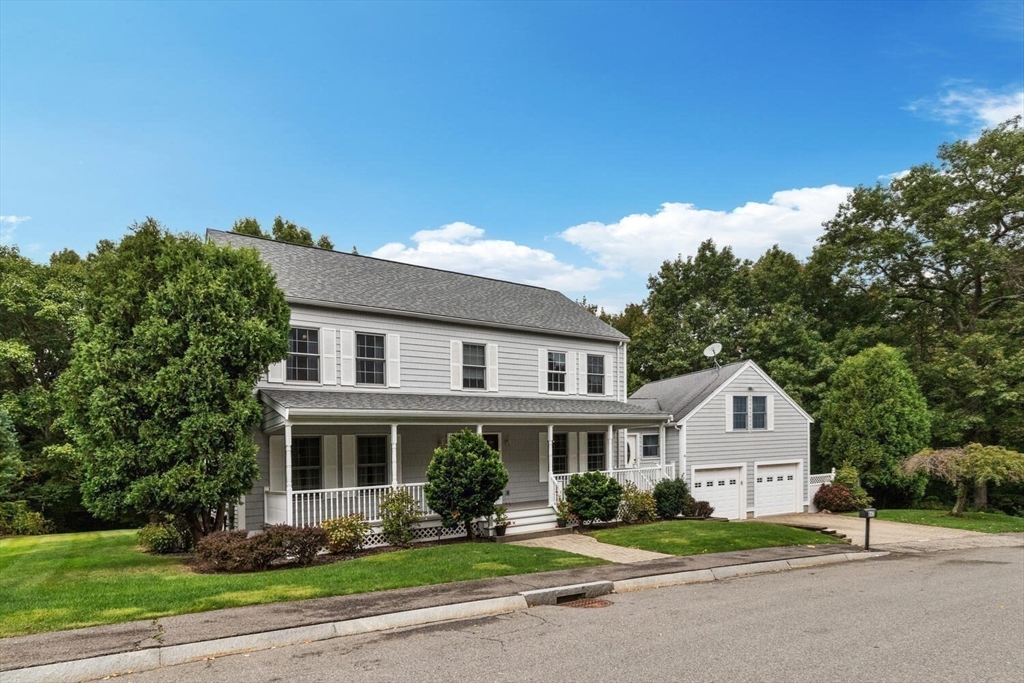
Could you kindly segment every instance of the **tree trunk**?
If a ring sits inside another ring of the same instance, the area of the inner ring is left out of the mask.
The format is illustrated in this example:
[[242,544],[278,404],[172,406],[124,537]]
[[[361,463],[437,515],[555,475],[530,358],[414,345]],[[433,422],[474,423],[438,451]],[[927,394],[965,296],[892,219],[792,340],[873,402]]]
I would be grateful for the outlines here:
[[966,486],[962,485],[957,488],[957,499],[954,508],[951,512],[951,516],[962,517],[966,504],[968,492]]
[[467,535],[468,541],[473,542],[475,539],[475,524],[473,520],[468,520],[465,524]]
[[193,538],[193,546],[197,545],[200,539],[205,536],[202,523],[198,516],[194,513],[191,513],[184,516],[186,520]]
[[980,510],[988,506],[988,501],[987,482],[983,481],[975,484],[973,499],[973,507]]
[[213,528],[214,531],[218,531],[224,529],[225,514],[226,510],[226,506],[223,502],[219,504],[216,515],[216,517]]

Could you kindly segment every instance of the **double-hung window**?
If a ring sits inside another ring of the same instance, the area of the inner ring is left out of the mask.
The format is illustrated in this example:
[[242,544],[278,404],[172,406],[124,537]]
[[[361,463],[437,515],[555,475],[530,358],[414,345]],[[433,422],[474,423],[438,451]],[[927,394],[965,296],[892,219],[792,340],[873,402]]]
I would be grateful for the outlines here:
[[733,430],[747,430],[747,396],[733,396],[733,424],[732,426]]
[[307,328],[291,328],[289,332],[289,353],[286,363],[286,380],[319,382],[319,364],[320,360],[319,337],[319,330]]
[[599,432],[597,433],[587,433],[587,467],[588,471],[604,470],[605,466],[605,454],[606,434]]
[[605,378],[604,355],[587,355],[587,394],[605,394]]
[[313,490],[322,488],[322,442],[320,437],[292,437],[292,484],[293,490]]
[[485,346],[481,344],[467,344],[462,345],[463,361],[463,388],[472,389],[486,389],[486,359]]
[[361,487],[383,485],[387,483],[387,440],[385,436],[357,436],[357,485]]
[[642,457],[647,458],[656,458],[660,457],[659,452],[659,434],[646,434],[642,436]]
[[547,391],[552,392],[562,393],[566,392],[566,352],[560,352],[548,351]]
[[752,407],[751,412],[751,425],[754,430],[767,430],[767,396],[751,396],[751,402]]
[[552,474],[568,474],[568,433],[554,433],[552,444]]
[[385,385],[385,335],[357,333],[356,338],[356,384]]

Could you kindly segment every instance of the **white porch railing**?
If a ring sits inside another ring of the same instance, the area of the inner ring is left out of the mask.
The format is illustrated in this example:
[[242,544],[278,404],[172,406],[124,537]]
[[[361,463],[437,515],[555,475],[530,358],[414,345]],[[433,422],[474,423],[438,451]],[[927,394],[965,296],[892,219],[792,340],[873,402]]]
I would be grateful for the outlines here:
[[[660,480],[675,478],[675,463],[666,463],[664,469],[660,466],[640,468],[632,468],[601,471],[605,475],[615,479],[621,484],[632,482],[642,491],[652,491]],[[555,474],[549,476],[550,501],[554,503],[561,499],[566,485],[574,473],[567,474]]]
[[[372,523],[381,521],[380,507],[384,494],[394,487],[388,485],[379,486],[293,491],[292,496],[293,524],[297,526],[312,526],[321,524],[325,520],[337,518],[353,514],[360,514],[365,521]],[[265,524],[287,523],[287,493],[265,490]],[[431,514],[426,503],[423,483],[400,484],[397,488],[408,490],[412,496],[419,504],[422,515]]]
[[819,486],[833,481],[836,471],[833,467],[830,473],[814,474],[810,475],[809,480],[809,484],[812,486]]
[[813,502],[815,495],[820,487],[833,482],[836,471],[833,467],[830,473],[813,474],[808,477],[808,497],[807,501],[808,507],[808,511],[813,513],[818,511]]

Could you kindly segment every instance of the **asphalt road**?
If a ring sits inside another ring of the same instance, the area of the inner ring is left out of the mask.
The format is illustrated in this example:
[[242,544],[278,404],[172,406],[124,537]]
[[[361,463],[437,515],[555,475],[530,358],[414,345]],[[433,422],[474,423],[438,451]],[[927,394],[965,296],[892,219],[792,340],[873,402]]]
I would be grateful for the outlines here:
[[1024,548],[984,548],[971,550],[907,556],[608,596],[613,604],[603,608],[539,607],[496,617],[318,642],[124,676],[130,682],[287,681],[407,682],[466,681],[602,681],[903,682],[981,681],[1024,682]]

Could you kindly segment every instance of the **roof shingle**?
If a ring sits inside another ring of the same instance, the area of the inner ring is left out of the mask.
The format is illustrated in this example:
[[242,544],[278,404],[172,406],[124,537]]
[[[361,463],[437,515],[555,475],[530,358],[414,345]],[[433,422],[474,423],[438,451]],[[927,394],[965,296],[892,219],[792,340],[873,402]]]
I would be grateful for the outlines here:
[[675,421],[683,420],[693,409],[736,374],[746,364],[746,360],[717,368],[713,368],[653,382],[646,384],[629,397],[630,402],[634,404],[638,400],[656,399],[661,409],[672,415]]
[[424,315],[577,336],[596,337],[620,341],[628,338],[561,293],[543,288],[346,253],[297,245],[217,230],[208,229],[207,238],[217,243],[256,249],[277,276],[278,284],[289,298],[307,300],[340,307],[366,307],[407,315]]

